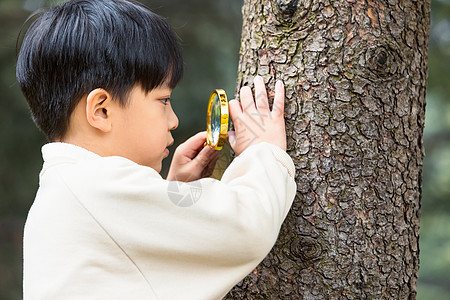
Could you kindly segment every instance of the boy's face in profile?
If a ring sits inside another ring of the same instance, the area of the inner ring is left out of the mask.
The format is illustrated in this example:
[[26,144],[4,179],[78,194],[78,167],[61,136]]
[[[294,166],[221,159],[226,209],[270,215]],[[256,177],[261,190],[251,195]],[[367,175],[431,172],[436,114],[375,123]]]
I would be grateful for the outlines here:
[[170,131],[178,127],[178,120],[172,108],[169,100],[172,90],[165,85],[155,88],[146,94],[144,90],[137,84],[131,91],[129,95],[129,101],[126,106],[115,110],[116,115],[112,124],[113,142],[116,148],[114,152],[118,155],[129,159],[139,164],[147,166],[152,168],[159,172],[161,171],[162,161],[170,153],[167,147],[173,144],[173,138]]

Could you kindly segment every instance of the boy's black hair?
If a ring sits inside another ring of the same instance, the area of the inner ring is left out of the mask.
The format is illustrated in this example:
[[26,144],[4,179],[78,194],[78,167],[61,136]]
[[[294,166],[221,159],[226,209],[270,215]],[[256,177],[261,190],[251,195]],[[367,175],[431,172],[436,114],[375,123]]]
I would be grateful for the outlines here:
[[124,107],[127,103],[128,93],[138,83],[147,92],[166,83],[173,89],[182,77],[183,69],[182,55],[177,36],[165,20],[138,2],[127,0],[71,0],[37,15],[25,34],[18,56],[16,73],[17,79],[30,107],[33,120],[51,142],[63,138],[68,127],[71,114],[81,98],[96,88],[103,88],[112,94]]

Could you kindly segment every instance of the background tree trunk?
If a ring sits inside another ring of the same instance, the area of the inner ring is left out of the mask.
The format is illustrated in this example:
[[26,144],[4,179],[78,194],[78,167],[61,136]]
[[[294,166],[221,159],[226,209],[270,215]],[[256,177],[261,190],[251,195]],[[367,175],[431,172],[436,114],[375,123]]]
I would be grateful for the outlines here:
[[289,153],[296,163],[298,191],[293,207],[283,226],[277,245],[259,267],[233,289],[226,298],[243,299],[415,299],[419,259],[418,244],[423,150],[422,137],[424,120],[430,5],[430,0],[337,0],[244,0],[243,20],[238,87],[252,83],[253,77],[259,74],[263,76],[269,88],[273,90],[275,80],[282,79],[286,86],[286,116]]

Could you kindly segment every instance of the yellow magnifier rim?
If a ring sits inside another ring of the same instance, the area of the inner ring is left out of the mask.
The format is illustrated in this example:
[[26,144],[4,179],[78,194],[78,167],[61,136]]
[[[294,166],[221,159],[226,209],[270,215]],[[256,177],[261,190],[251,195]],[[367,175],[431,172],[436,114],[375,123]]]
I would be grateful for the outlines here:
[[[216,150],[221,150],[226,142],[228,129],[229,115],[228,102],[226,94],[224,90],[220,89],[215,89],[211,94],[208,105],[207,114],[207,145]],[[220,112],[220,124],[217,123],[219,116],[216,115]]]

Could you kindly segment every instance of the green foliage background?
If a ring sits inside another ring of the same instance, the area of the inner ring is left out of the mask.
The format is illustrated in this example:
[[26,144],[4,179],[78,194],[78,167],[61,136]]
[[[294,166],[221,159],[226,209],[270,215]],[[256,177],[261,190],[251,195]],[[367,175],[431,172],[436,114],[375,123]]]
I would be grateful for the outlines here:
[[[0,299],[22,299],[22,231],[27,212],[32,203],[38,184],[38,176],[42,163],[40,147],[47,141],[36,128],[30,118],[26,103],[15,80],[15,44],[21,26],[33,9],[59,1],[31,0],[0,0],[0,285]],[[450,0],[432,0],[432,29],[429,52],[429,73],[425,135],[426,158],[424,163],[421,236],[420,241],[420,262],[418,299],[450,299],[450,201],[450,123]],[[183,80],[173,93],[173,106],[180,120],[180,127],[173,133],[176,143],[173,148],[190,136],[205,128],[206,106],[210,91],[219,87],[226,90],[230,98],[234,95],[238,61],[241,25],[241,0],[148,0],[143,2],[159,14],[166,17],[181,38],[185,59],[186,72]],[[170,158],[165,161],[163,173],[167,172]]]

